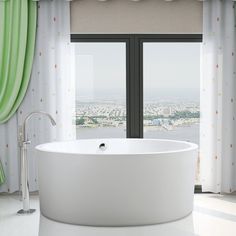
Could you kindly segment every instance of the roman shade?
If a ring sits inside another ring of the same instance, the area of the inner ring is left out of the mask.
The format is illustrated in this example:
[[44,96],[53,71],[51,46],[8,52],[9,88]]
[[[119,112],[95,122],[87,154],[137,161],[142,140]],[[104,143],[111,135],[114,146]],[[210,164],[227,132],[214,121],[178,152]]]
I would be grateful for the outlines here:
[[164,0],[142,0],[138,1],[124,0],[109,0],[105,1],[91,0],[75,0],[71,2],[71,33],[91,34],[106,33],[112,34],[133,33],[137,34],[148,33],[177,33],[179,34],[184,33],[188,34],[191,33],[202,33],[202,24],[203,10],[201,1],[193,0],[177,0],[169,2]]

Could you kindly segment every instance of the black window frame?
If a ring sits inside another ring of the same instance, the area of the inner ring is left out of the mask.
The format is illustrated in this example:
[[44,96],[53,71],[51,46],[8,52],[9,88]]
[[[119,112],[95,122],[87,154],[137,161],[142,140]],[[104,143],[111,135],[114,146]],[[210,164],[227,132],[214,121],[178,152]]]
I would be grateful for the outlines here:
[[110,42],[122,42],[126,43],[126,115],[127,113],[126,122],[126,138],[143,138],[143,44],[149,42],[186,42],[184,43],[202,42],[202,34],[71,34],[71,42],[74,43],[82,42],[86,43],[91,42],[97,43]]

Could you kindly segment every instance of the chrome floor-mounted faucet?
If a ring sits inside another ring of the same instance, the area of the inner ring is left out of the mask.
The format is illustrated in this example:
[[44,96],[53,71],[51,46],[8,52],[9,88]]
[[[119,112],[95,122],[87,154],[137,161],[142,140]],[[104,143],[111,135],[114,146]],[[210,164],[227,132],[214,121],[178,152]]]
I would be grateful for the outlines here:
[[37,114],[42,115],[46,115],[50,120],[52,125],[54,126],[57,124],[51,115],[43,111],[35,111],[26,116],[19,134],[19,140],[21,152],[20,151],[21,159],[21,188],[23,205],[23,209],[20,210],[16,213],[21,214],[30,214],[36,211],[34,210],[36,209],[30,209],[29,193],[28,174],[28,166],[27,149],[27,145],[31,143],[27,138],[26,131],[27,123],[31,118],[33,116]]

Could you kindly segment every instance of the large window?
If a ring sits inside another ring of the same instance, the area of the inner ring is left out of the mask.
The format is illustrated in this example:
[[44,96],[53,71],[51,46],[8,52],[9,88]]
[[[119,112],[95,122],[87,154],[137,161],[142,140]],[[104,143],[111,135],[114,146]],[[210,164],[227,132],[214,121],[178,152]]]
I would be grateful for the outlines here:
[[[202,35],[195,34],[165,35],[153,35],[149,34],[141,35],[111,35],[107,34],[89,35],[77,34],[71,36],[72,42],[76,43],[76,121],[79,138],[104,137],[155,138],[171,138],[192,141],[198,143],[199,103],[200,47],[202,39]],[[190,133],[179,131],[181,126],[189,130]],[[162,130],[166,133],[157,132]]]
[[200,43],[181,43],[173,42],[165,43],[159,42],[157,43],[144,43],[143,48],[143,63],[144,111],[144,138],[159,138],[176,139],[193,142],[199,144],[200,103]]
[[77,138],[107,138],[111,137],[116,138],[126,137],[126,47],[125,43],[108,42],[92,43],[81,42],[75,45],[76,55],[76,122]]
[[[202,35],[193,34],[189,35],[121,35],[89,35],[72,35],[71,40],[76,43],[76,114],[77,138],[102,138],[106,137],[113,138],[119,137],[136,138],[156,138],[175,139],[199,143],[199,124],[200,108],[199,99],[200,63],[200,50],[202,39]],[[198,184],[198,174],[196,181]]]

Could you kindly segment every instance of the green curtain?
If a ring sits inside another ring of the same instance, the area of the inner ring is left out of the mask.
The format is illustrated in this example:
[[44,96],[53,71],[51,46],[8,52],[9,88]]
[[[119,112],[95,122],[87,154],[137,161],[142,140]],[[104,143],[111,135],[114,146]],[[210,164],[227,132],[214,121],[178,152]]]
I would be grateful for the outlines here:
[[[35,41],[37,22],[37,3],[31,0],[0,0],[0,124],[7,122],[14,114],[24,98],[30,78],[34,54]],[[1,162],[0,165],[0,185],[4,182],[5,178]]]
[[35,43],[37,16],[37,3],[31,0],[7,0],[5,1],[0,1],[0,124],[8,121],[18,108],[23,99],[26,92],[30,77],[33,60]]

